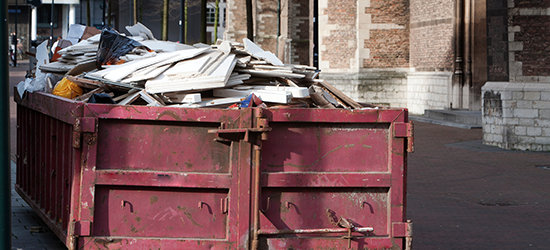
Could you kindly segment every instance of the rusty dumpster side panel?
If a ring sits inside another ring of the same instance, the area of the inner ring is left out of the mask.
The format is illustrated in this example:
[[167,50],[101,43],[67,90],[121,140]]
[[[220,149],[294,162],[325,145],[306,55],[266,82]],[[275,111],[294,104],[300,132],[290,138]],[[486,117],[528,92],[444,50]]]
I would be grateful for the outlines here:
[[406,170],[406,154],[412,143],[412,128],[405,109],[338,110],[334,109],[250,109],[232,110],[108,105],[79,103],[42,93],[30,93],[25,100],[15,99],[18,103],[18,155],[17,190],[70,249],[347,249],[405,249],[410,238],[410,225],[405,219]]
[[30,94],[22,101],[16,93],[15,98],[17,104],[17,173],[15,189],[21,196],[37,213],[41,218],[67,246],[72,245],[71,230],[78,207],[78,196],[73,195],[79,191],[80,156],[78,147],[80,142],[80,118],[82,114],[82,103],[71,102],[55,96],[39,94]]
[[[269,139],[262,142],[261,185],[260,208],[261,206],[259,239],[263,249],[345,249],[349,247],[356,249],[405,249],[407,233],[398,231],[406,225],[405,215],[406,137],[395,130],[401,126],[409,127],[406,110],[366,110],[358,111],[336,110],[308,110],[281,109],[266,111],[270,125]],[[349,222],[353,228],[347,231],[342,222]],[[359,228],[364,228],[365,232],[357,232]],[[319,234],[321,229],[327,231]]]

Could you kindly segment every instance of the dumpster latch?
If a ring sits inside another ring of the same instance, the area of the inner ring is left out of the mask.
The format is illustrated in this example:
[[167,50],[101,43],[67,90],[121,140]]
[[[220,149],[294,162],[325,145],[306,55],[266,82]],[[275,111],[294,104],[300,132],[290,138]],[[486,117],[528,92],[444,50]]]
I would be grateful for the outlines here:
[[407,152],[411,153],[414,152],[414,140],[413,136],[414,128],[413,123],[414,122],[411,121],[407,122],[398,122],[394,123],[394,137],[401,138],[406,138],[407,140]]
[[222,122],[219,129],[214,129],[208,130],[208,133],[215,133],[217,136],[216,141],[235,141],[244,140],[250,142],[254,141],[255,136],[261,136],[261,140],[267,140],[267,133],[273,129],[267,126],[267,120],[259,118],[257,122],[261,125],[257,128],[243,128],[227,129],[227,123]]

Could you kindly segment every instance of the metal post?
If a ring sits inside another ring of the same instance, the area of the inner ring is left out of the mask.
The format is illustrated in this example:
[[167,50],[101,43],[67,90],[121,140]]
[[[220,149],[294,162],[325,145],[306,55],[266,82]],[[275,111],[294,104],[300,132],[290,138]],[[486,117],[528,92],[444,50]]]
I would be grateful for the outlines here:
[[103,0],[102,16],[102,26],[105,26],[105,22],[106,6],[106,0]]
[[180,0],[180,19],[179,23],[180,27],[180,34],[179,39],[180,43],[184,44],[185,43],[184,38],[185,27],[184,24],[184,14],[185,0]]
[[[0,126],[0,130],[2,134],[0,137],[0,200],[0,249],[11,249],[11,236],[11,180],[10,147],[9,106],[9,74],[7,53],[0,53]],[[7,1],[0,1],[0,35],[7,38],[8,32],[8,5]],[[8,39],[0,39],[0,48],[8,48]]]
[[[50,25],[50,45],[49,43],[50,48],[52,47],[54,42],[53,39],[53,27],[54,9],[54,0],[52,0],[51,7]],[[54,55],[49,52],[51,56],[50,57]],[[48,50],[51,51],[51,50],[52,49]]]
[[15,25],[15,42],[12,41],[12,43],[15,43],[13,54],[14,55],[13,59],[14,67],[18,66],[17,65],[17,49],[18,41],[17,43],[18,31],[17,19],[18,13],[18,0],[16,0],[15,3],[15,13],[14,17]]

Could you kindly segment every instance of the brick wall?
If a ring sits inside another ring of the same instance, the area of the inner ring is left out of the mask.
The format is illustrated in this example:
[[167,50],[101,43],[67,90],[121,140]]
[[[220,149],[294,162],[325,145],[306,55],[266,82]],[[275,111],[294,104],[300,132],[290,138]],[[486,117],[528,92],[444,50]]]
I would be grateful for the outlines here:
[[319,51],[320,69],[323,71],[331,71],[331,69],[350,69],[358,67],[351,62],[356,62],[357,44],[357,0],[324,0],[319,2],[319,34],[320,46]]
[[[409,67],[409,31],[408,27],[409,21],[409,2],[401,0],[371,0],[370,5],[365,8],[364,13],[371,16],[370,21],[372,25],[369,29],[370,37],[364,40],[364,47],[370,51],[370,57],[362,59],[362,68],[405,68]],[[377,24],[383,24],[383,26],[377,26]],[[390,27],[395,25],[395,28]]]
[[483,144],[498,146],[507,149],[515,149],[537,151],[550,151],[550,84],[546,83],[522,83],[500,82],[489,82],[482,88],[483,98],[482,118],[483,120]]
[[411,0],[410,5],[411,18],[410,31],[410,59],[411,67],[413,67],[418,71],[452,71],[454,51],[453,47],[454,31],[454,20],[455,2],[452,0],[437,0],[431,1],[415,0]]
[[256,15],[255,13],[256,20],[254,29],[255,31],[255,42],[261,46],[263,50],[274,52],[276,51],[277,37],[277,26],[278,22],[277,9],[277,0],[256,0]]
[[550,52],[550,0],[526,1],[512,0],[510,1],[504,0],[488,1],[487,8],[488,52],[488,80],[493,81],[538,82],[550,82],[550,61],[547,59]]
[[[550,83],[550,60],[548,60],[550,53],[550,8],[548,8],[547,15],[520,15],[512,16],[510,24],[516,32],[510,32],[509,41],[509,47],[514,56],[513,61],[521,63],[520,67],[516,73],[516,76],[538,77],[543,76],[547,77],[546,81]],[[529,82],[537,79],[525,79]],[[535,8],[532,13],[534,13],[537,8]]]
[[487,39],[488,53],[487,57],[488,71],[488,81],[509,81],[509,76],[508,69],[509,71],[508,34],[508,17],[507,0],[487,0]]
[[350,59],[354,58],[357,48],[355,43],[352,42],[356,40],[356,29],[340,29],[338,30],[330,30],[330,35],[322,38],[322,44],[326,46],[328,49],[321,54],[322,60],[328,61],[330,68],[350,68]]
[[288,63],[295,64],[306,65],[310,65],[310,57],[312,49],[311,46],[312,42],[310,39],[310,33],[311,35],[310,26],[313,22],[310,19],[310,0],[289,0],[288,7],[289,16],[288,25],[290,27],[288,36],[291,40],[290,45],[290,50],[285,55],[285,59],[288,58]]
[[408,30],[402,29],[393,29],[391,30],[374,30],[370,31],[370,39],[364,41],[364,47],[370,49],[370,58],[363,59],[363,68],[405,68],[409,66],[409,45]]
[[224,39],[233,41],[242,42],[242,39],[247,37],[246,6],[246,0],[227,0],[226,23],[226,30],[224,34]]

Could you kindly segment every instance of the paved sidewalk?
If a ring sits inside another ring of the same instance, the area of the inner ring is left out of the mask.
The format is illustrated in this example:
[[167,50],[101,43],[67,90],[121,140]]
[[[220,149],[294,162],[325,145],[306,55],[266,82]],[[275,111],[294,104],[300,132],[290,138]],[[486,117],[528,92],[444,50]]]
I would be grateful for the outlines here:
[[413,220],[413,248],[422,250],[441,249],[447,250],[478,249],[550,249],[550,154],[507,150],[480,144],[482,131],[478,129],[469,130],[417,122],[415,126],[415,134],[416,152],[409,155],[407,210],[408,218]]

